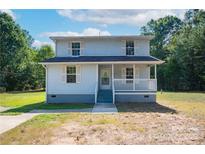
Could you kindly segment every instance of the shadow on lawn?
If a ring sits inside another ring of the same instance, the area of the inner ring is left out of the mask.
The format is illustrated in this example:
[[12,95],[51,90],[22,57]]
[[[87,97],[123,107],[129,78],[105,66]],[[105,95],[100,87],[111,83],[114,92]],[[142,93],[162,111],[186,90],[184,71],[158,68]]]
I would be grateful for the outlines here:
[[119,112],[150,112],[167,113],[177,113],[176,110],[173,109],[159,104],[160,103],[117,103],[116,106]]
[[64,109],[79,109],[92,108],[93,106],[93,104],[85,104],[81,103],[77,104],[45,104],[44,102],[40,102],[38,103],[26,105],[19,107],[18,107],[4,111],[5,112],[1,112],[1,114],[10,114],[12,115],[29,112],[33,110],[47,110]]

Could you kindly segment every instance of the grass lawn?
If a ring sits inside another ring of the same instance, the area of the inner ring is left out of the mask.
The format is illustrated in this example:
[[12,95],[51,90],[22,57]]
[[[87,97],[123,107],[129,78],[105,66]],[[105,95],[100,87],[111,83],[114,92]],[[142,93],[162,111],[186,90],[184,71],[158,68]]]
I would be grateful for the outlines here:
[[15,128],[0,135],[0,144],[205,144],[205,95],[202,93],[179,93],[163,92],[162,94],[158,93],[157,96],[157,103],[151,104],[136,104],[132,103],[116,104],[120,114],[114,114],[110,115],[104,114],[72,113],[64,114],[51,114],[39,115]]
[[28,112],[35,109],[75,109],[92,108],[93,104],[82,104],[84,103],[76,104],[45,104],[45,92],[27,92],[21,93],[15,92],[17,93],[1,93],[0,96],[0,106],[6,107],[10,107],[12,108],[8,110],[0,113],[0,115],[17,115],[23,113]]
[[158,92],[157,95],[157,102],[161,105],[174,109],[178,112],[181,112],[189,115],[193,117],[205,118],[205,93],[184,92],[163,92],[162,94]]

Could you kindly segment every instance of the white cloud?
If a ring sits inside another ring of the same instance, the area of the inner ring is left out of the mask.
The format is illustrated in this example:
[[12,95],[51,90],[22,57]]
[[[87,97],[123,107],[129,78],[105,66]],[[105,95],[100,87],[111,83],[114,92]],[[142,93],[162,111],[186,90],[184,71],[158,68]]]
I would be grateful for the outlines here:
[[45,42],[37,40],[34,40],[33,45],[32,43],[32,47],[40,48],[41,46],[46,45],[51,45],[54,49],[54,44],[50,42]]
[[11,16],[15,21],[16,17],[16,16],[12,10],[6,9],[0,9],[1,14],[2,13],[6,13]]
[[97,36],[95,35],[107,36],[111,35],[111,33],[107,31],[99,30],[101,29],[91,28],[87,28],[85,29],[81,32],[75,32],[71,31],[63,32],[45,32],[39,35],[42,37],[57,36]]
[[81,22],[91,22],[103,25],[116,24],[123,24],[137,26],[142,26],[152,19],[156,19],[170,15],[176,16],[182,19],[186,10],[160,10],[150,10],[146,9],[148,10],[57,10],[57,13],[62,16],[69,18],[69,19]]

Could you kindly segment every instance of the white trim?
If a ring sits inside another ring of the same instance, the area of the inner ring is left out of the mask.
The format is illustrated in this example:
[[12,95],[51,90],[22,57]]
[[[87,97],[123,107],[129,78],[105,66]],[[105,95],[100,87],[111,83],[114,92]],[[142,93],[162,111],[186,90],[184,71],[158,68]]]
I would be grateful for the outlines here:
[[133,64],[133,80],[134,78],[133,83],[133,90],[137,89],[135,87],[135,79],[136,81],[135,72],[135,64]]
[[[65,70],[66,80],[66,84],[79,84],[81,81],[81,65],[66,65]],[[76,82],[67,82],[67,75],[72,75],[76,75]],[[76,73],[75,74],[73,73],[67,73],[67,67],[75,67],[76,71]],[[80,71],[78,74],[77,71],[77,66],[80,70]],[[77,81],[77,75],[80,79],[80,81]]]
[[[71,56],[74,57],[78,57],[82,55],[81,50],[82,52],[81,43],[83,41],[70,41],[71,43],[70,50],[71,48]],[[80,43],[80,48],[72,48],[72,43]],[[73,50],[80,50],[80,51],[79,55],[73,55]]]
[[157,79],[157,67],[155,63],[155,79]]
[[114,82],[114,64],[112,64],[112,86],[113,100],[113,104],[115,104],[115,95]]
[[46,71],[45,75],[46,74],[45,80],[46,84],[45,83],[46,87],[45,86],[46,90],[46,95],[45,98],[46,96],[46,101],[44,102],[48,103],[47,97],[48,93],[48,78],[47,80],[48,76],[48,69],[45,65],[41,65],[45,68]]
[[98,67],[99,67],[97,63],[96,68],[96,81],[95,94],[95,105],[97,103],[97,99],[98,91]]
[[152,35],[120,35],[122,36],[118,35],[120,36],[50,36],[49,38],[52,40],[60,40],[65,39],[63,40],[67,39],[70,40],[77,39],[75,40],[84,39],[123,39],[121,40],[126,39],[124,40],[128,39],[147,40],[151,40],[155,37]]
[[116,61],[118,62],[114,61],[109,61],[111,62],[40,62],[39,64],[49,65],[50,64],[67,64],[71,65],[74,64],[72,65],[77,64],[161,64],[164,62],[162,61]]

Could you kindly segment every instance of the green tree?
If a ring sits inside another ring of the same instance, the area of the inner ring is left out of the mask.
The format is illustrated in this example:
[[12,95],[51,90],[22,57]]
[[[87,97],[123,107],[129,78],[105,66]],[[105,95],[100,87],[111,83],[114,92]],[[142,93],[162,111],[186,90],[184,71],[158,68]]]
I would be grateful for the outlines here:
[[[167,59],[170,55],[171,54],[169,50],[167,50],[167,46],[169,43],[173,35],[178,32],[178,31],[181,27],[183,24],[183,22],[179,19],[177,17],[171,16],[166,16],[166,17],[158,19],[159,20],[151,20],[151,21],[147,23],[147,25],[142,27],[141,30],[142,34],[147,35],[154,35],[154,39],[150,42],[150,54],[162,60],[167,61]],[[158,66],[157,72],[158,82],[158,88],[161,89],[169,89],[169,86],[167,86],[168,80],[167,82],[167,77],[166,72],[167,72],[170,74],[172,72],[168,71],[166,67],[169,65],[166,64]],[[171,67],[174,68],[174,67],[175,66]],[[171,83],[171,81],[168,82]]]
[[[1,31],[0,40],[0,70],[1,74],[0,78],[1,86],[5,86],[7,90],[19,90],[24,88],[23,84],[22,83],[22,78],[26,80],[24,80],[26,83],[28,78],[25,78],[29,75],[24,71],[28,69],[29,68],[27,68],[29,64],[31,59],[30,52],[30,40],[26,38],[31,38],[29,34],[25,31],[21,29],[19,25],[15,23],[11,17],[5,13],[0,13],[0,33]],[[19,87],[15,85],[17,85],[23,85]]]
[[156,37],[151,42],[151,54],[161,59],[166,61],[166,63],[158,67],[158,79],[159,87],[168,90],[205,90],[205,28],[205,10],[189,10],[185,13],[185,17],[184,21],[181,21],[175,17],[168,16],[157,20],[151,20],[146,26],[142,27],[142,34],[151,34]]
[[169,49],[174,52],[177,53],[178,62],[180,63],[181,72],[183,72],[184,79],[183,80],[185,84],[183,85],[186,85],[184,90],[205,90],[205,37],[205,11],[201,10],[190,10],[186,12],[185,17],[185,23],[179,32],[175,35],[174,35],[172,40],[169,45]]
[[53,48],[49,45],[44,45],[42,46],[38,49],[36,49],[34,58],[33,69],[34,70],[33,75],[35,79],[34,86],[36,88],[41,88],[45,87],[45,68],[43,68],[43,66],[38,63],[41,62],[46,59],[53,57],[54,57],[54,53]]

